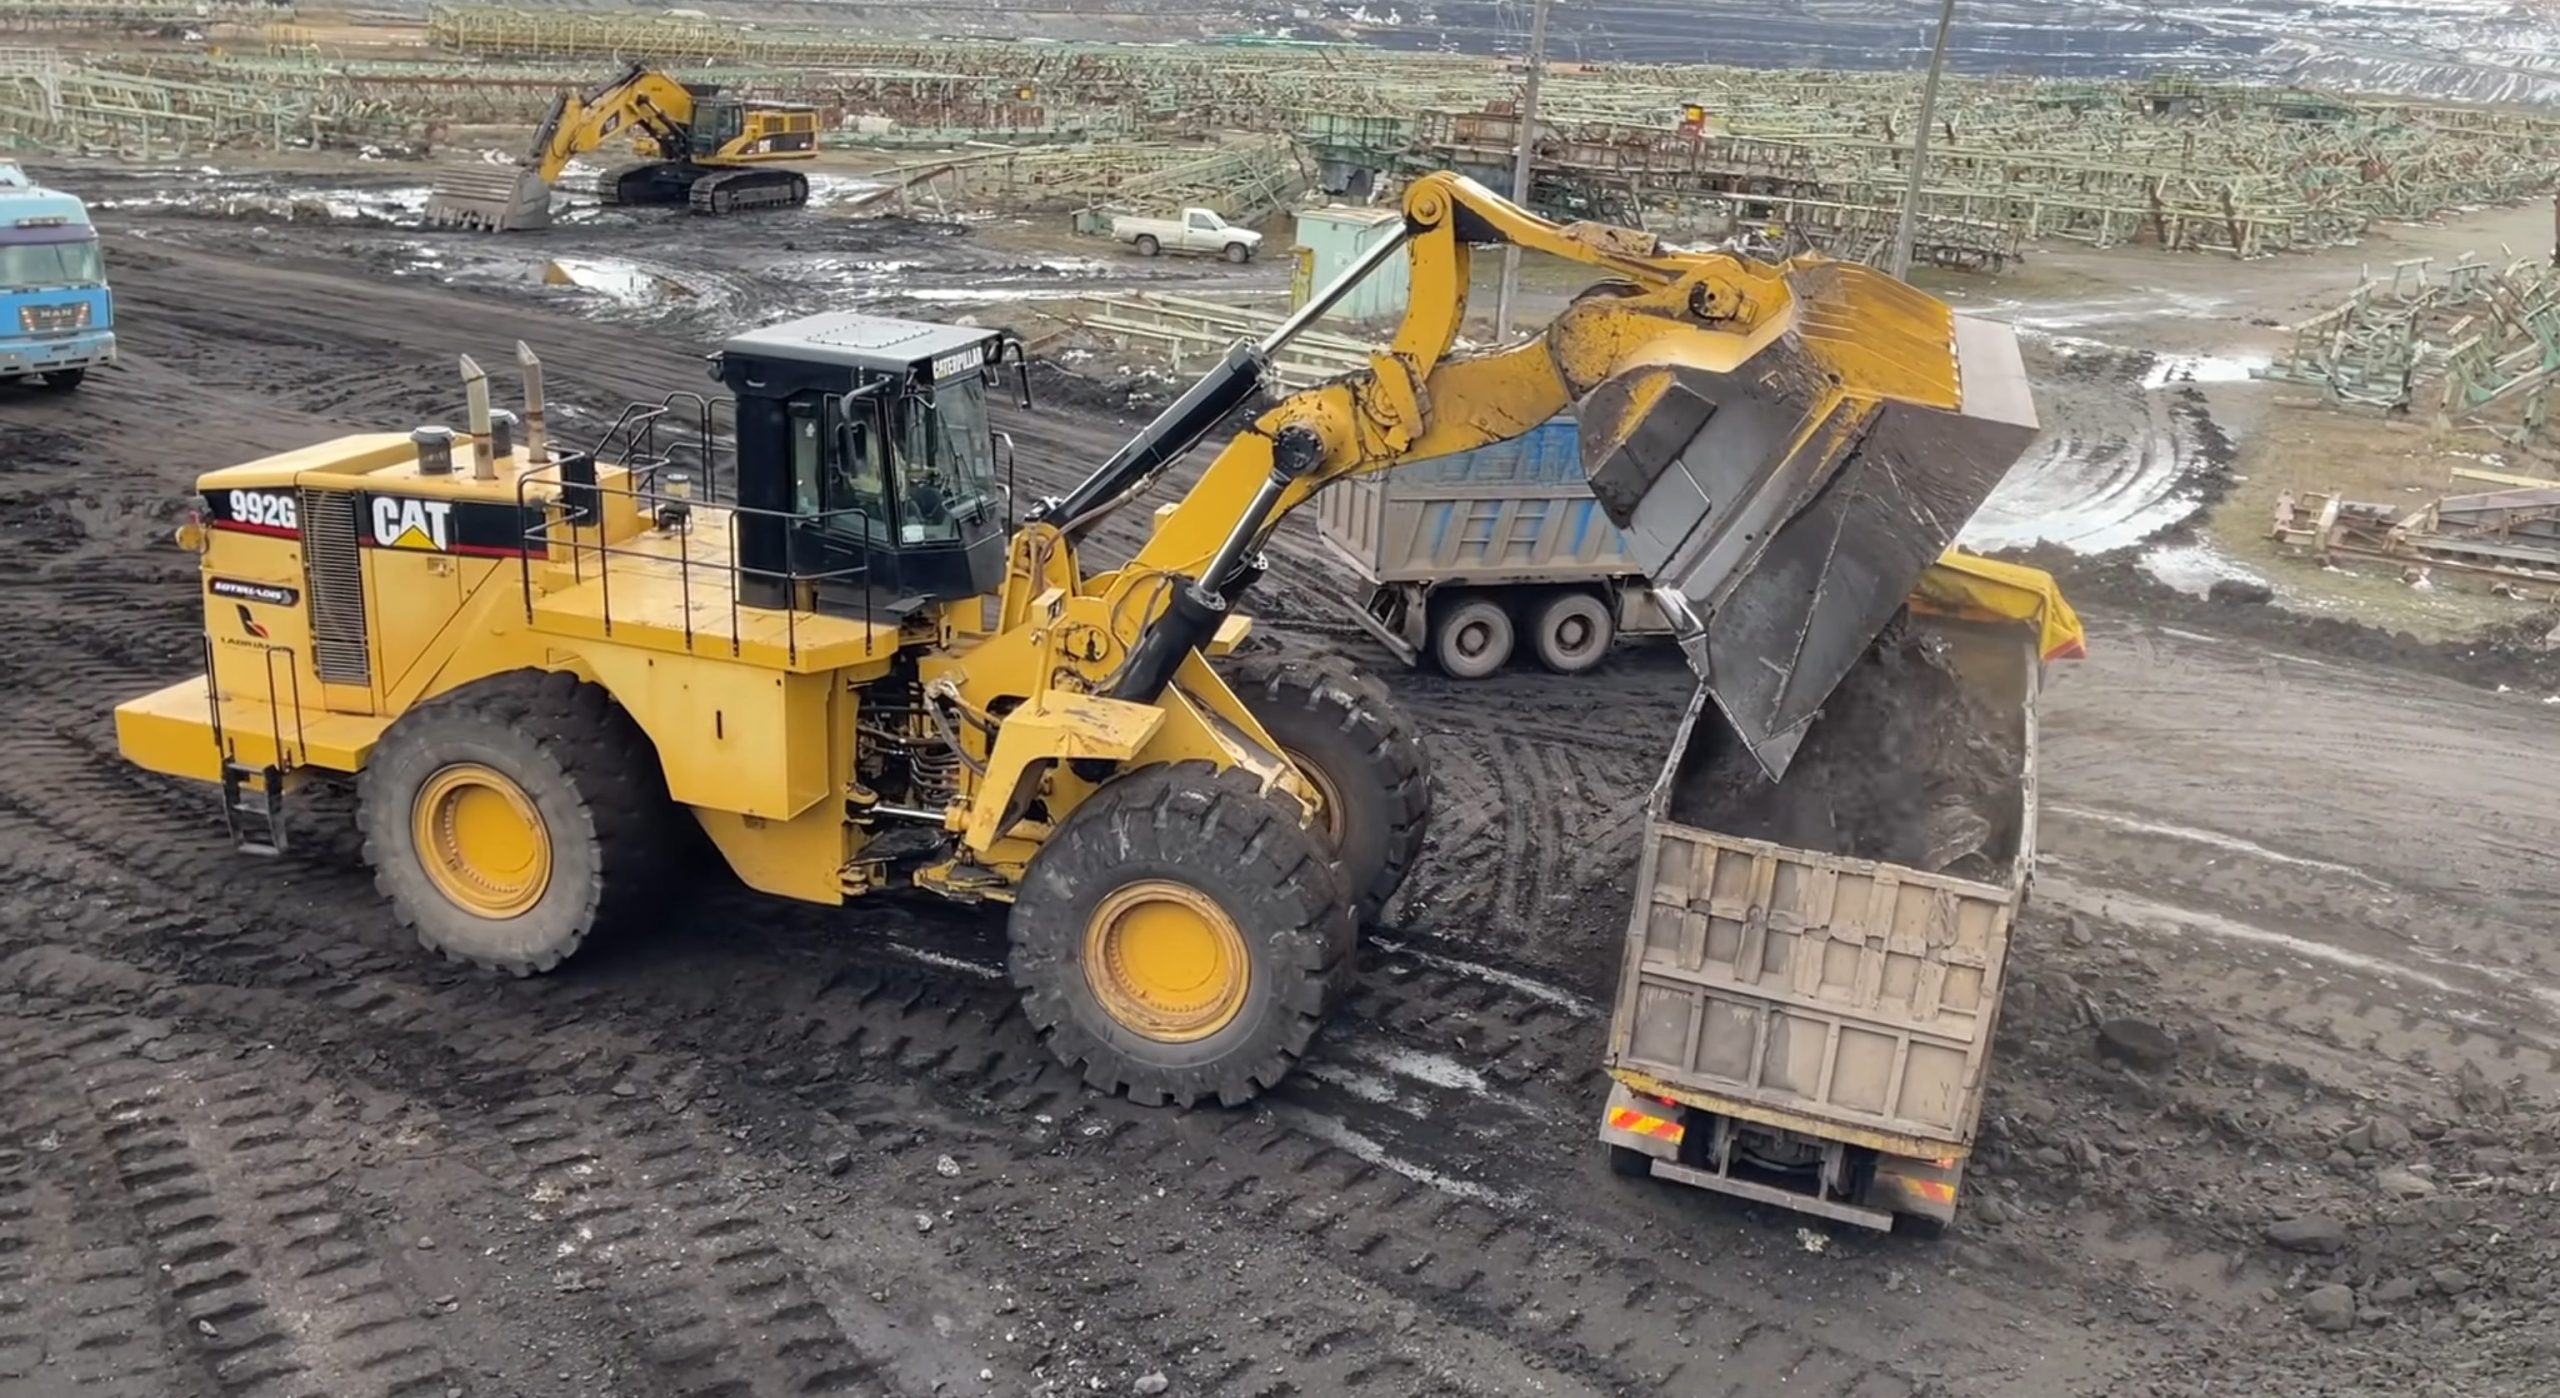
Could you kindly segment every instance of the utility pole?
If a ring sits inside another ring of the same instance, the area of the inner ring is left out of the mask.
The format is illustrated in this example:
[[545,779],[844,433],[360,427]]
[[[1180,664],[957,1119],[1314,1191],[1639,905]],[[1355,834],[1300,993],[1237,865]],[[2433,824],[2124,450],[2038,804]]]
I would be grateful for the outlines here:
[[[1512,202],[1529,208],[1537,126],[1538,101],[1546,63],[1546,44],[1551,0],[1535,0],[1525,85],[1518,107],[1518,139],[1512,183]],[[1506,245],[1498,297],[1495,327],[1496,342],[1508,340],[1515,306],[1521,252],[1517,246]]]
[[1943,0],[1912,147],[1911,164],[1888,271],[1897,278],[1907,278],[1912,254],[1915,230],[1939,85],[1956,0]]

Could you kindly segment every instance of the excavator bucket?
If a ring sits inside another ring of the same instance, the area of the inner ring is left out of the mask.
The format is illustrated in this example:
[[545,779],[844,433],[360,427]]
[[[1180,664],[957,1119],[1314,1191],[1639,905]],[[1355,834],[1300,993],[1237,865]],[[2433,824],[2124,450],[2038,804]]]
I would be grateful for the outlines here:
[[511,164],[462,167],[447,172],[432,188],[425,212],[425,222],[431,227],[453,227],[495,232],[548,227],[550,220],[550,188],[535,171]]
[[1821,262],[1791,266],[1786,278],[1794,303],[1779,333],[1757,338],[1736,363],[1655,362],[1611,377],[1579,404],[1585,468],[1597,497],[1622,530],[1705,687],[1772,779],[1782,775],[1818,709],[2025,449],[2038,426],[2013,331],[2005,325],[1954,315],[1944,304],[1863,266]]

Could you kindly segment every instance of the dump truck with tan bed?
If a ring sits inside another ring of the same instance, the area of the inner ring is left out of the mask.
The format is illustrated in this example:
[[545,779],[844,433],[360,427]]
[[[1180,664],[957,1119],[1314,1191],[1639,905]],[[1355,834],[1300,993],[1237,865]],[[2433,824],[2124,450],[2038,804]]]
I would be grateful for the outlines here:
[[1832,696],[1782,779],[1771,783],[1743,754],[1711,694],[1694,699],[1649,801],[1634,901],[1607,1043],[1610,1089],[1600,1129],[1614,1168],[1883,1229],[1904,1218],[1928,1229],[1951,1221],[1980,1114],[2015,920],[2032,877],[2036,831],[2037,703],[2044,664],[2082,653],[2080,624],[2045,574],[1951,552],[1920,584],[1904,622],[1888,630]]

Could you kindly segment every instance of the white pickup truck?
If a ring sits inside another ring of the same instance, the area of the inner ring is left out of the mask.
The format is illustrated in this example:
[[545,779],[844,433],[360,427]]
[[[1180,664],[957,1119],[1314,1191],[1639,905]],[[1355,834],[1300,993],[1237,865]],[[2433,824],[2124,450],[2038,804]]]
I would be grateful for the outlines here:
[[1260,232],[1230,225],[1212,209],[1187,207],[1179,218],[1115,217],[1110,228],[1115,240],[1133,245],[1141,255],[1152,257],[1168,252],[1217,255],[1232,263],[1247,263],[1257,252],[1264,236]]

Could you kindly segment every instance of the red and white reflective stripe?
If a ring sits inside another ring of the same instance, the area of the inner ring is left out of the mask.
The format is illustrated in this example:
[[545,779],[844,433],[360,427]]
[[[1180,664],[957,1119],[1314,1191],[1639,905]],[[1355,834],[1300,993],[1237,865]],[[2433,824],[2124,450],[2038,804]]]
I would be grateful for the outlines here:
[[1685,1127],[1679,1122],[1649,1115],[1629,1108],[1611,1108],[1607,1122],[1612,1128],[1650,1137],[1675,1144],[1679,1143],[1685,1135]]

